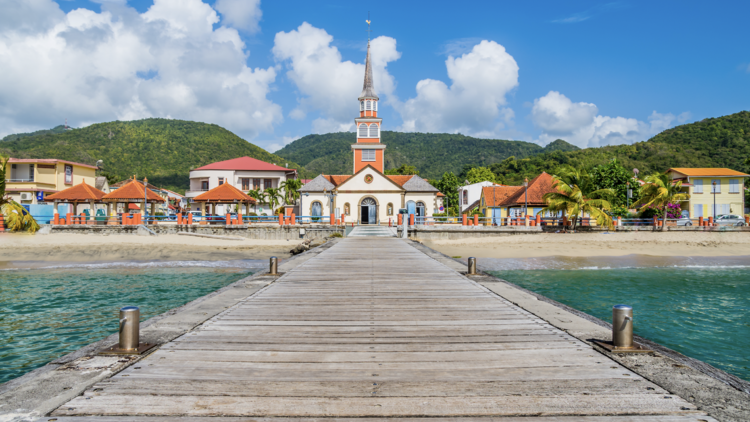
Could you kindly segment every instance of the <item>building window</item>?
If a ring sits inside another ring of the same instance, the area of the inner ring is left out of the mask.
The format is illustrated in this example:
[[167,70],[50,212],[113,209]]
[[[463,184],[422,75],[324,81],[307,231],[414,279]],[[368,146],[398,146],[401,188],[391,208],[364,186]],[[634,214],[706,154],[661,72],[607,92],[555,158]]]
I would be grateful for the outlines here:
[[362,161],[368,162],[372,162],[376,161],[376,150],[371,150],[367,149],[369,150],[362,150]]
[[372,110],[372,105],[370,100],[367,100],[366,103],[366,110],[368,111]]
[[34,180],[34,164],[29,164],[29,179],[32,183]]
[[377,111],[377,106],[378,102],[377,101],[373,101],[373,111]]
[[224,180],[226,180],[222,177],[218,178],[218,185],[220,186],[224,184]]
[[363,123],[362,122],[359,126],[359,130],[358,137],[362,138],[367,137],[368,129],[367,125]]
[[388,203],[387,208],[387,214],[388,216],[392,216],[393,214],[393,205],[392,203]]
[[73,166],[71,165],[65,165],[65,184],[72,184],[73,182]]
[[242,189],[243,191],[247,191],[250,190],[250,178],[241,178],[241,183]]
[[711,193],[721,193],[721,180],[717,179],[713,179],[715,180],[712,180],[712,189]]
[[377,138],[378,136],[378,130],[379,126],[378,125],[373,123],[369,127],[369,137],[372,138]]
[[740,192],[739,185],[739,180],[735,179],[730,179],[729,182],[729,193],[735,193],[735,194]]
[[201,190],[206,191],[209,189],[209,183],[206,179],[205,181],[201,181]]
[[468,205],[468,191],[464,190],[463,190],[463,195],[462,193],[463,199],[463,205]]
[[344,206],[344,214],[347,216],[351,215],[350,214],[350,205],[349,203],[345,203]]
[[273,180],[271,179],[264,179],[264,190],[267,189],[271,188],[273,187],[273,183],[272,185]]
[[364,111],[364,107],[365,107],[364,101],[360,101],[360,111]]
[[693,185],[693,193],[702,194],[703,192],[703,179],[693,180],[694,187]]
[[261,187],[261,180],[263,179],[258,178],[254,178],[253,181],[253,189],[256,190],[260,189]]

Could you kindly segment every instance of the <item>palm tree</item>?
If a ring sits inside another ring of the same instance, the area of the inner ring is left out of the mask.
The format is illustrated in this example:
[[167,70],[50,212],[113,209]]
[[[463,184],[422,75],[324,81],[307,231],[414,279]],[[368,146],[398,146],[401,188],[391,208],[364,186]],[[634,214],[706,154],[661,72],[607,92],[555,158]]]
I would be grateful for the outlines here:
[[646,183],[642,188],[641,198],[633,206],[643,208],[650,206],[661,207],[664,218],[664,222],[661,229],[662,231],[666,230],[666,208],[671,203],[675,203],[689,199],[691,195],[681,192],[681,181],[673,181],[667,173],[650,175],[645,178]]
[[611,217],[606,211],[611,209],[611,205],[606,199],[597,199],[595,198],[614,194],[613,189],[602,189],[590,192],[586,196],[577,184],[568,184],[561,177],[553,176],[553,187],[558,191],[545,194],[543,198],[548,205],[539,213],[551,212],[556,213],[562,211],[566,213],[573,219],[573,230],[576,229],[578,219],[581,214],[585,213],[596,219],[598,225],[613,228],[613,222]]
[[281,183],[281,188],[284,190],[285,202],[288,205],[294,205],[299,198],[301,194],[297,191],[302,187],[302,182],[298,179],[289,179]]
[[280,204],[283,199],[279,188],[266,188],[264,192],[265,192],[266,199],[269,204],[271,208],[271,215],[275,215],[275,209],[277,204]]
[[264,202],[265,195],[263,191],[259,189],[248,190],[247,195],[256,200],[255,209],[257,214],[257,203],[261,203]]
[[5,223],[11,231],[27,231],[31,233],[38,231],[40,227],[33,217],[23,206],[12,200],[6,197],[6,181],[8,157],[0,155],[0,212],[5,218]]

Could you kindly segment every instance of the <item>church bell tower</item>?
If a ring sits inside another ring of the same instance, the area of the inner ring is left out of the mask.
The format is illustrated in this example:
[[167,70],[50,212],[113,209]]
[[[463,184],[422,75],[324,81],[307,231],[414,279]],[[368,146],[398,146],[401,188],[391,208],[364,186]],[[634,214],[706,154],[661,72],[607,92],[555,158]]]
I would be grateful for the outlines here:
[[384,151],[387,146],[380,142],[381,128],[382,119],[377,117],[379,97],[376,94],[373,85],[372,69],[370,57],[370,42],[368,41],[363,89],[358,99],[360,110],[359,117],[355,119],[357,138],[357,143],[352,145],[354,157],[354,174],[369,164],[380,172],[384,172]]

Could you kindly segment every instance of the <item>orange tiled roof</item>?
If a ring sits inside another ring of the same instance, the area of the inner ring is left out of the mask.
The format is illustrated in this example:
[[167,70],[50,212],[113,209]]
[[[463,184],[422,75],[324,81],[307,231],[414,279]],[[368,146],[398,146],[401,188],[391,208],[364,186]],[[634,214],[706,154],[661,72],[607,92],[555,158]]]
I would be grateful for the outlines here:
[[347,180],[353,176],[349,175],[323,175],[323,177],[324,177],[336,187],[343,183]]
[[413,175],[386,175],[386,177],[393,181],[395,183],[402,187],[407,182],[412,179]]
[[200,202],[233,202],[235,201],[255,203],[254,199],[235,187],[228,183],[225,183],[195,197],[193,201]]
[[704,176],[739,176],[750,177],[750,175],[741,172],[726,168],[672,168],[667,171],[674,171],[683,174],[687,176],[697,177]]
[[482,196],[485,200],[486,206],[493,207],[501,206],[501,204],[520,189],[524,188],[521,186],[491,186],[487,187],[482,187]]
[[556,191],[553,187],[553,181],[552,176],[544,172],[530,181],[527,189],[521,187],[498,206],[512,206],[525,204],[526,202],[530,205],[539,205],[546,206],[546,203],[543,198],[544,195]]
[[[130,180],[132,181],[115,190],[107,194],[103,198],[103,200],[119,200],[142,201],[144,198],[144,187],[142,183],[135,180]],[[147,201],[165,202],[164,199],[149,189],[145,188],[147,192]]]
[[445,196],[442,192],[438,192],[437,195],[439,197],[445,197]]
[[86,201],[100,201],[107,193],[88,185],[84,182],[48,196],[44,200],[77,202]]

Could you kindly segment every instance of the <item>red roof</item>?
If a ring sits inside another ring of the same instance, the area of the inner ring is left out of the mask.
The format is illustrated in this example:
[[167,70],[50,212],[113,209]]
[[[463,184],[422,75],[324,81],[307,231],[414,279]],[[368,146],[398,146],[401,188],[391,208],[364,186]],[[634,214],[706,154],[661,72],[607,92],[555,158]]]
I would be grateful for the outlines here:
[[90,165],[74,162],[64,160],[52,159],[23,159],[11,158],[7,161],[13,164],[28,163],[51,164],[61,163],[74,165],[93,169],[97,169],[98,167]]
[[350,175],[323,175],[323,178],[324,177],[335,186],[338,186],[343,183],[347,180],[353,176]]
[[214,163],[195,169],[196,170],[229,170],[252,171],[281,171],[292,172],[297,170],[295,170],[269,163],[253,158],[245,156],[238,158]]
[[553,187],[553,181],[552,176],[543,171],[540,175],[530,181],[526,190],[522,187],[517,189],[515,193],[508,197],[500,206],[510,206],[523,204],[527,202],[532,205],[542,205],[546,206],[546,201],[544,201],[543,196],[548,193],[555,192],[557,191]]
[[[144,187],[142,183],[132,179],[130,182],[119,188],[107,194],[102,198],[105,200],[126,200],[139,202],[144,200]],[[165,202],[165,200],[150,189],[146,188],[148,201]]]
[[80,183],[81,184],[76,185],[54,194],[46,196],[46,200],[59,201],[69,201],[73,202],[84,201],[100,201],[107,193],[88,185],[84,182]]
[[193,199],[196,202],[231,202],[238,201],[255,203],[255,200],[235,187],[228,183],[224,183],[215,188],[212,189],[197,196]]
[[484,197],[486,206],[493,207],[502,206],[507,199],[519,190],[523,191],[524,187],[514,186],[490,186],[482,188],[482,197]]
[[412,175],[386,175],[389,179],[397,184],[402,187],[407,182],[414,176]]
[[140,205],[135,203],[129,203],[128,205],[128,209],[131,210],[138,210],[140,209]]

